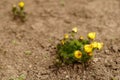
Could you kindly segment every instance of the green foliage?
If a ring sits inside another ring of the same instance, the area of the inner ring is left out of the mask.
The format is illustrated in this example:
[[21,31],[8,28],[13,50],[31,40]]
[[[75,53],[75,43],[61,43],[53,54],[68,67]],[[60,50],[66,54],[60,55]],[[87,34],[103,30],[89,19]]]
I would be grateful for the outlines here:
[[[82,41],[75,39],[69,39],[71,40],[66,40],[64,45],[62,44],[58,44],[57,47],[57,51],[59,60],[62,60],[62,62],[67,64],[74,63],[80,61],[85,62],[89,59],[91,58],[91,57],[87,55],[84,51],[84,48],[83,48],[85,44],[88,44],[90,42],[87,40],[82,40]],[[74,57],[74,53],[76,50],[80,50],[83,54],[83,56],[79,59],[78,59]]]

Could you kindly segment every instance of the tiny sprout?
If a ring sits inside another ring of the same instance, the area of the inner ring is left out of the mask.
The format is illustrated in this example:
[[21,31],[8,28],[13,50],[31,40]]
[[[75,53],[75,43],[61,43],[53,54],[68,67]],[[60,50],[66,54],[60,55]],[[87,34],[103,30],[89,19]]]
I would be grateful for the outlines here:
[[31,55],[32,53],[32,52],[28,50],[24,52],[26,55]]
[[15,44],[17,43],[16,40],[12,40],[12,43]]

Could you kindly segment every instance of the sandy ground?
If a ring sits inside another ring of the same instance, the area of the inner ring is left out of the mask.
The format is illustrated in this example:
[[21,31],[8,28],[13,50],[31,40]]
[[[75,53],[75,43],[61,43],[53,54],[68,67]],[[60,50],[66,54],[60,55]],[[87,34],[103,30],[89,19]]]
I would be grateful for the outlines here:
[[[13,20],[13,16],[11,11],[13,3],[14,4],[16,4],[20,1],[14,0],[1,0],[0,3],[0,80],[8,80],[12,77],[17,77],[22,74],[26,75],[26,79],[24,80],[120,80],[120,0],[25,0],[25,10],[27,13],[27,21],[24,23],[22,23],[18,20]],[[104,47],[102,51],[98,51],[95,53],[95,57],[93,61],[88,65],[87,69],[83,71],[81,64],[70,65],[68,66],[63,66],[59,68],[55,67],[53,62],[55,59],[56,54],[56,50],[55,48],[60,39],[62,39],[63,35],[67,32],[71,30],[74,26],[78,26],[78,32],[77,36],[81,35],[85,37],[86,37],[87,33],[93,31],[97,32],[97,40],[100,41],[104,42]],[[30,54],[26,54],[26,52],[30,52]]]

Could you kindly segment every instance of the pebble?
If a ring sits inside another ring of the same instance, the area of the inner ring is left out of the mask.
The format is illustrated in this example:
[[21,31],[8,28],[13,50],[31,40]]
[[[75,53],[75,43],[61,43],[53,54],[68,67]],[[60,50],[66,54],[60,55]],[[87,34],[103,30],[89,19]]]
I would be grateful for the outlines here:
[[92,61],[96,62],[100,59],[98,58],[94,58],[94,60]]
[[29,68],[32,68],[32,65],[29,65]]
[[67,74],[67,72],[65,71],[62,73]]
[[66,78],[69,78],[68,74],[67,76],[66,74]]
[[111,52],[107,49],[106,51],[105,49],[105,53],[108,54]]
[[118,46],[114,45],[111,47],[114,52],[117,52],[118,50]]

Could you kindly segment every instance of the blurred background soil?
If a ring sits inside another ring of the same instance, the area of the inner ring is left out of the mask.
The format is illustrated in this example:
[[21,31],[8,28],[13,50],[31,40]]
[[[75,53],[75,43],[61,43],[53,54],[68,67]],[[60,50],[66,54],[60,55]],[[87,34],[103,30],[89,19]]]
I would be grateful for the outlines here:
[[[13,3],[14,4],[19,4],[17,3],[21,0],[1,0],[0,3],[0,80],[8,80],[11,78],[17,77],[23,74],[26,76],[26,80],[120,80],[120,0],[24,0],[25,4],[25,10],[27,13],[27,20],[24,24],[18,20],[13,20],[13,16],[11,11]],[[53,61],[55,61],[56,52],[56,48],[55,48],[60,39],[62,39],[63,35],[71,30],[71,29],[76,26],[78,27],[78,32],[77,36],[83,35],[82,36],[86,37],[87,33],[93,31],[97,32],[97,39],[95,40],[99,41],[104,42],[104,46],[103,50],[95,52],[95,56],[94,58],[88,66],[86,70],[83,71],[82,65],[80,64],[71,65],[67,66],[63,66],[59,68],[55,67]]]

